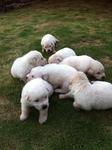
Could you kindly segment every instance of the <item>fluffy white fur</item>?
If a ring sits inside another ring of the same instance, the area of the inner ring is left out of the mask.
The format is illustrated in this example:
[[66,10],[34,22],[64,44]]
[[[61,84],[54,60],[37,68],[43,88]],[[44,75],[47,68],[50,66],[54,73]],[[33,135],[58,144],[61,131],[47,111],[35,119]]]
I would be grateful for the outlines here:
[[11,69],[11,75],[15,78],[20,78],[21,80],[25,80],[26,75],[30,72],[32,68],[38,66],[45,65],[47,61],[46,60],[42,55],[41,53],[35,50],[29,52],[23,56],[16,59],[13,63]]
[[107,82],[99,81],[92,82],[94,83],[92,84],[90,83],[86,75],[82,72],[78,72],[77,76],[75,76],[73,80],[71,82],[70,87],[69,85],[70,90],[71,91],[66,94],[60,94],[60,98],[74,97],[74,101],[73,105],[75,108],[87,110],[89,111],[93,109],[107,109],[112,108],[112,84]]
[[40,77],[52,84],[54,88],[58,88],[60,89],[56,89],[55,92],[64,93],[66,93],[68,90],[68,86],[71,79],[76,75],[77,71],[72,67],[65,65],[52,64],[48,64],[42,67],[37,67],[33,68],[29,74],[27,75],[27,79],[30,80],[34,79],[35,78]]
[[69,48],[65,48],[58,50],[56,53],[49,57],[48,62],[49,63],[57,63],[57,64],[61,62],[62,60],[63,62],[63,58],[64,59],[71,56],[75,56],[76,54],[73,49]]
[[29,114],[29,108],[31,107],[35,107],[38,111],[39,109],[39,123],[43,123],[47,120],[49,104],[49,98],[52,94],[53,93],[53,89],[51,85],[47,82],[41,79],[42,78],[39,78],[35,79],[29,82],[23,87],[21,97],[21,111],[20,120],[22,120],[22,121],[27,119]]
[[50,52],[55,53],[56,49],[56,45],[58,41],[58,39],[56,39],[53,35],[49,34],[47,34],[43,36],[41,40],[42,52],[46,51],[44,52]]
[[67,58],[66,58],[59,64],[65,64],[73,67],[79,71],[81,71],[88,74],[89,75],[90,75],[96,78],[97,79],[101,79],[105,77],[104,68],[104,66],[98,61],[94,59],[89,56],[85,55],[81,55],[83,56],[71,56]]

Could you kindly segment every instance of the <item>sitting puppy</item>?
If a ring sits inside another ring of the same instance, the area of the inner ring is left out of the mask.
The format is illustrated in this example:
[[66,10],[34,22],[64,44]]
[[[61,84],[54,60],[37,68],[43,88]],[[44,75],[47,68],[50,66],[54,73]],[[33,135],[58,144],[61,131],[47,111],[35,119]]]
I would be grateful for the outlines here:
[[47,63],[46,59],[43,57],[41,53],[35,50],[29,52],[23,56],[16,59],[13,64],[11,68],[11,75],[15,78],[19,78],[24,81],[25,81],[25,79],[26,75],[30,72],[33,67],[44,65]]
[[38,111],[39,109],[39,122],[40,124],[44,123],[47,119],[48,114],[49,102],[49,98],[52,94],[53,93],[53,89],[51,85],[47,82],[41,79],[42,78],[38,78],[36,79],[35,79],[27,83],[23,88],[21,96],[21,111],[20,120],[22,120],[22,121],[27,119],[29,114],[29,107],[35,107]]
[[42,52],[46,51],[44,52],[52,53],[50,52],[55,53],[56,51],[56,45],[58,41],[58,39],[56,39],[53,35],[49,34],[47,34],[43,36],[41,41],[42,51]]
[[74,102],[73,105],[75,108],[87,110],[89,111],[93,109],[107,109],[112,108],[112,84],[107,82],[99,81],[92,82],[94,83],[92,84],[90,83],[86,75],[82,72],[78,72],[77,76],[75,76],[73,80],[71,82],[70,87],[69,85],[70,90],[71,91],[66,94],[60,94],[60,96],[58,96],[62,99],[63,98],[72,97],[74,98]]
[[64,59],[60,64],[65,64],[73,67],[79,71],[81,71],[88,74],[89,75],[94,76],[92,77],[96,77],[94,78],[101,80],[99,79],[103,79],[105,78],[104,67],[99,61],[95,60],[92,58],[86,55],[81,55],[83,56],[72,56]]
[[[52,64],[48,64],[42,67],[37,67],[33,68],[29,74],[27,76],[27,81],[31,80],[38,77],[42,78],[47,81],[51,84],[52,84],[55,89],[57,90],[54,91],[57,92],[62,93],[66,93],[68,90],[68,86],[71,79],[76,75],[77,71],[72,67],[65,65]],[[60,88],[58,89],[55,88]]]
[[51,63],[57,63],[57,64],[61,62],[62,60],[63,62],[63,58],[64,59],[71,56],[75,56],[77,54],[74,52],[75,51],[70,48],[64,48],[62,49],[61,49],[51,56],[49,57],[48,61],[49,65]]

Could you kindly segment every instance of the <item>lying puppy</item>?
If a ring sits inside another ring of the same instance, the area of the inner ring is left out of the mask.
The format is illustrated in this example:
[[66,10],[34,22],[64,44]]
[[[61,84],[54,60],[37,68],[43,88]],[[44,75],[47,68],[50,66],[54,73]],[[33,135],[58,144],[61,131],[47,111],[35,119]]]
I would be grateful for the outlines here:
[[41,79],[42,78],[39,78],[35,79],[27,83],[23,88],[21,96],[21,111],[20,120],[22,121],[27,119],[29,114],[29,107],[35,107],[38,111],[39,109],[39,122],[40,124],[44,123],[47,119],[48,114],[49,102],[49,98],[52,94],[53,93],[53,89],[51,85],[47,82]]
[[71,91],[66,94],[60,94],[60,96],[58,96],[62,99],[63,98],[72,97],[74,98],[74,102],[73,105],[75,108],[87,110],[89,111],[93,109],[107,109],[112,108],[112,84],[107,82],[99,81],[92,82],[94,83],[92,84],[90,83],[86,75],[82,72],[78,72],[77,76],[75,76],[73,80],[71,82],[70,87],[69,85],[70,90]]
[[77,54],[74,52],[75,51],[70,48],[64,48],[62,49],[61,49],[51,56],[49,57],[48,62],[49,63],[57,63],[57,64],[61,62],[62,60],[63,62],[63,58],[64,59],[71,56],[75,56]]
[[104,67],[99,61],[95,60],[92,58],[86,55],[81,55],[83,56],[72,56],[64,59],[60,64],[65,64],[69,65],[73,67],[79,71],[81,71],[88,74],[89,75],[94,76],[92,77],[96,77],[94,78],[101,80],[99,79],[103,79],[105,78]]
[[26,75],[30,72],[33,67],[44,65],[47,63],[46,59],[43,57],[41,53],[35,50],[29,52],[23,56],[18,58],[14,61],[12,66],[11,69],[11,75],[15,78],[19,78],[24,81],[25,81],[25,79]]
[[[76,75],[77,71],[72,67],[65,65],[52,64],[48,64],[42,67],[37,67],[33,68],[29,74],[27,76],[27,81],[31,80],[38,77],[42,78],[47,81],[51,84],[52,84],[55,89],[57,90],[54,91],[57,92],[62,93],[66,93],[68,90],[68,86],[71,79]],[[60,88],[58,89],[55,88]]]
[[55,53],[56,51],[56,45],[59,40],[54,37],[54,36],[50,34],[47,34],[43,36],[41,41],[42,51],[42,52],[46,51],[44,52],[52,53],[50,52]]

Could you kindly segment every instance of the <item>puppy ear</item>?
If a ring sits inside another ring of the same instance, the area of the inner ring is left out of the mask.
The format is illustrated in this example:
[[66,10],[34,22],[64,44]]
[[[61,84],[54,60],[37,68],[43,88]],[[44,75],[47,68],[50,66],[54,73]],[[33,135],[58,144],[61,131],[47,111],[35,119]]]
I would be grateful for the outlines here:
[[59,45],[59,41],[60,40],[56,39],[55,47],[56,49]]
[[30,64],[34,66],[37,64],[37,57],[33,57],[30,61]]
[[59,57],[56,58],[58,59],[56,59],[59,64],[63,59],[60,55]]
[[48,80],[49,77],[48,74],[43,74],[42,77],[43,80]]
[[93,74],[93,69],[91,67],[87,70],[87,74]]

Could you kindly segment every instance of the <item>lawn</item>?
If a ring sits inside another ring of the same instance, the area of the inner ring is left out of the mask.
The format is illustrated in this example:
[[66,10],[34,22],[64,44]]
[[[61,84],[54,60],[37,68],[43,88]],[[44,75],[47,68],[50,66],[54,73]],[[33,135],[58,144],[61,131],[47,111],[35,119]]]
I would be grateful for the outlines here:
[[[98,1],[94,2],[85,0],[67,1],[68,0],[58,1],[49,0],[47,1],[39,2],[25,8],[15,10],[5,13],[0,13],[0,150],[112,150],[112,110],[87,112],[83,111],[77,111],[72,107],[73,99],[63,100],[59,100],[58,95],[54,94],[50,100],[50,106],[48,119],[46,123],[41,126],[38,122],[38,111],[32,109],[28,120],[24,122],[20,122],[19,118],[20,112],[20,97],[22,88],[24,84],[20,81],[11,77],[10,73],[10,69],[14,59],[22,55],[31,50],[36,49],[41,52],[40,40],[42,36],[47,33],[50,33],[56,36],[60,41],[58,48],[69,47],[75,49],[77,55],[86,54],[91,56],[96,59],[100,60],[104,64],[106,72],[106,81],[112,82],[112,2]],[[48,58],[48,55],[44,53],[44,57]]]

